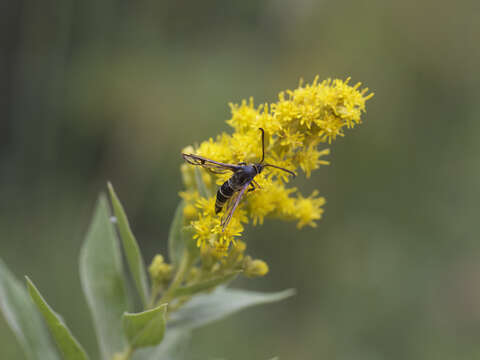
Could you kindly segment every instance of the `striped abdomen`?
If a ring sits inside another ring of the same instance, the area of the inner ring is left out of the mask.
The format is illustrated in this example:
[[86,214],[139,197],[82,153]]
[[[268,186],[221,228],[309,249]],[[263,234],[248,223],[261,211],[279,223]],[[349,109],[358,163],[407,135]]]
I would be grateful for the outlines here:
[[234,190],[230,185],[229,181],[226,181],[219,189],[217,192],[215,207],[215,211],[217,215],[220,212],[227,201],[233,195],[235,191]]

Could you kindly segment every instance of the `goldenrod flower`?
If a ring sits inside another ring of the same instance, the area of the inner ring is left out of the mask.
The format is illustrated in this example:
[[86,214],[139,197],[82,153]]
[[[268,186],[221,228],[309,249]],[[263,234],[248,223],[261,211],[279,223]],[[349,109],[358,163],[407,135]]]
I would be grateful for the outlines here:
[[324,210],[320,207],[325,204],[326,200],[322,197],[317,197],[319,191],[315,190],[309,198],[305,198],[301,195],[296,199],[295,204],[295,218],[299,220],[297,227],[301,228],[306,225],[309,225],[313,227],[317,227],[315,221],[320,219]]
[[[302,170],[307,177],[321,165],[330,164],[323,158],[329,154],[329,149],[321,146],[325,143],[329,144],[339,136],[344,136],[344,130],[361,123],[361,115],[365,110],[365,102],[374,95],[368,93],[368,88],[360,90],[360,82],[353,86],[349,85],[349,78],[344,81],[338,79],[319,82],[317,76],[312,83],[303,85],[302,80],[297,89],[284,91],[279,94],[277,102],[255,106],[253,99],[244,100],[239,104],[230,104],[232,116],[227,122],[233,129],[233,134],[220,133],[215,139],[211,138],[203,142],[195,149],[190,146],[183,151],[196,154],[220,162],[236,164],[241,162],[252,163],[259,162],[261,155],[260,128],[265,129],[265,161],[292,171]],[[267,217],[274,217],[287,220],[298,220],[297,227],[316,226],[316,221],[321,218],[325,201],[315,190],[309,197],[302,196],[296,188],[286,186],[290,179],[287,173],[272,167],[255,177],[261,188],[245,195],[228,226],[223,230],[221,224],[222,213],[216,215],[214,210],[216,188],[230,177],[231,173],[215,175],[215,182],[204,169],[199,177],[195,175],[193,167],[186,167],[182,163],[182,173],[186,189],[181,195],[187,203],[185,213],[189,215],[198,246],[212,248],[219,254],[225,254],[231,245],[235,246],[235,239],[242,235],[245,224],[252,220],[253,224],[262,224]],[[200,194],[200,187],[209,189],[209,193]],[[197,209],[197,214],[192,209],[192,205]]]

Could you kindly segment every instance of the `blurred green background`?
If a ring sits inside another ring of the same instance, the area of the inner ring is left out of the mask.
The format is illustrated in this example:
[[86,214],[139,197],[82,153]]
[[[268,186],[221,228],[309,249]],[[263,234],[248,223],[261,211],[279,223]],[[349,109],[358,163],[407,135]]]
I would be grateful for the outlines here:
[[[480,249],[478,224],[480,193],[480,100],[479,1],[316,1],[312,0],[208,1],[45,0],[41,1],[0,1],[0,256],[18,277],[28,274],[94,357],[97,350],[78,275],[78,254],[97,195],[110,179],[124,203],[147,262],[158,252],[165,252],[165,240],[181,186],[179,171],[181,148],[229,129],[223,121],[229,118],[228,102],[254,96],[257,103],[275,100],[278,91],[296,86],[299,78],[352,77],[353,83],[361,81],[377,95],[367,103],[365,122],[332,145],[331,166],[321,168],[308,180],[295,180],[305,195],[317,187],[327,199],[324,218],[316,229],[296,230],[295,225],[273,221],[247,231],[249,254],[267,260],[272,272],[264,279],[236,282],[237,286],[263,290],[298,289],[297,296],[281,303],[249,310],[194,333],[189,359],[299,359],[375,360],[380,359],[480,359]],[[0,316],[0,359],[24,359],[23,354],[5,320]]]

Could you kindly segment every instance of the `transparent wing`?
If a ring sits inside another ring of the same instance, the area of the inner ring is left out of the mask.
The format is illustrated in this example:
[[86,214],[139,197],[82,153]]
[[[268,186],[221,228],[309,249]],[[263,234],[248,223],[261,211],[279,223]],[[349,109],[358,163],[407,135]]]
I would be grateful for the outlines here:
[[214,173],[218,174],[222,174],[228,171],[236,172],[241,166],[214,161],[197,155],[191,154],[186,154],[182,153],[182,156],[186,162],[192,165],[198,165]]
[[227,226],[232,218],[233,214],[250,184],[253,179],[249,181],[244,185],[243,185],[242,189],[235,193],[230,199],[227,205],[224,216],[222,220],[221,224],[223,228],[223,232]]

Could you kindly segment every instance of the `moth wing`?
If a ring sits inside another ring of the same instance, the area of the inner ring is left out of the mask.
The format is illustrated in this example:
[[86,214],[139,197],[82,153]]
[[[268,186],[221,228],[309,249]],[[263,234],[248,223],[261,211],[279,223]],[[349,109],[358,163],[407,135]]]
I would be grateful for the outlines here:
[[237,165],[219,162],[205,158],[204,157],[192,154],[184,154],[183,152],[182,156],[186,162],[192,165],[198,165],[214,173],[218,174],[222,174],[228,171],[234,172],[241,168]]
[[244,185],[243,185],[242,189],[235,193],[230,199],[227,205],[224,216],[221,223],[224,231],[227,226],[229,223],[237,207],[250,184],[253,179],[249,181]]

